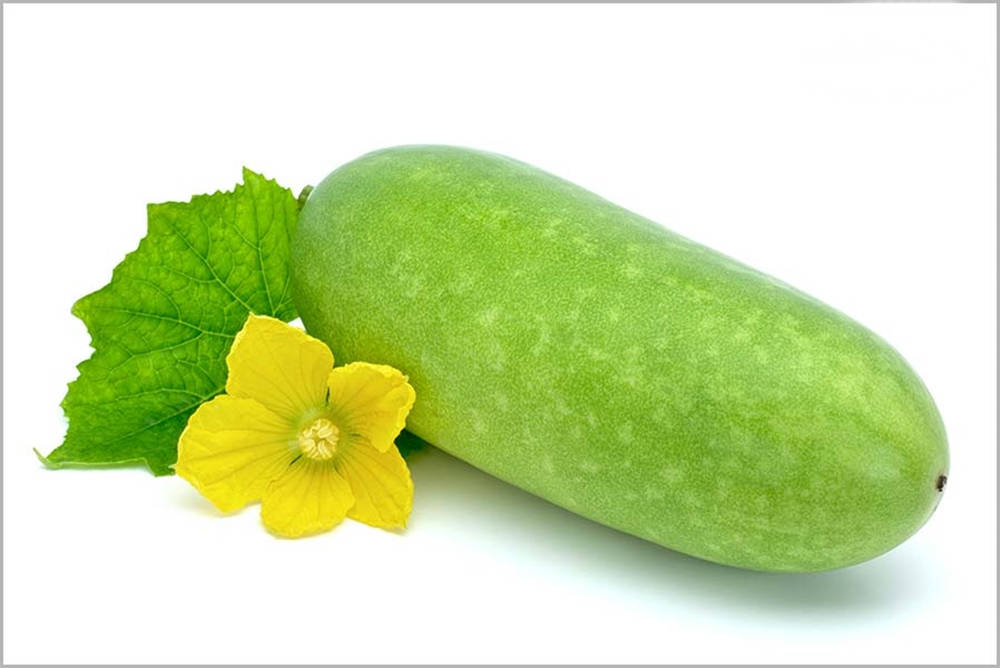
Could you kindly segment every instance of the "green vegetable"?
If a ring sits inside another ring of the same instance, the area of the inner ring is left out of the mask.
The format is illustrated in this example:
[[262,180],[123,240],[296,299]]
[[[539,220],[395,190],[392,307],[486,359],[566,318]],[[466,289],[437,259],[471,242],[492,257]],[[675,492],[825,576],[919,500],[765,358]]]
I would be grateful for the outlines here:
[[403,147],[373,152],[338,169],[317,186],[303,207],[291,256],[295,303],[309,332],[329,343],[341,363],[359,359],[390,364],[408,373],[418,396],[407,427],[418,436],[500,478],[586,517],[680,551],[725,564],[770,571],[820,571],[868,560],[902,542],[925,522],[938,502],[948,465],[944,428],[927,390],[898,354],[881,339],[833,309],[771,278],[538,169],[497,155],[451,147]]
[[244,182],[232,191],[194,197],[189,204],[172,202],[148,206],[148,236],[115,269],[110,284],[76,302],[72,312],[85,322],[92,338],[93,356],[79,365],[80,377],[70,384],[63,406],[70,423],[64,443],[43,460],[50,467],[107,465],[143,462],[156,475],[169,474],[176,459],[177,440],[191,413],[202,403],[223,390],[227,374],[225,359],[235,335],[251,312],[269,315],[288,321],[296,317],[289,286],[288,261],[290,240],[297,220],[299,206],[291,192],[248,170],[243,170]]

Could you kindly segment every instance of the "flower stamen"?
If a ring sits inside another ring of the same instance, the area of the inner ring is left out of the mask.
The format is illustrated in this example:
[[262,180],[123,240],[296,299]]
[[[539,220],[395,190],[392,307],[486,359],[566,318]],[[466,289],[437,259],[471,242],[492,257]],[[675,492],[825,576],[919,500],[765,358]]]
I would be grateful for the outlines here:
[[304,455],[314,460],[323,461],[331,459],[336,453],[340,431],[336,425],[326,418],[317,418],[299,433],[298,438],[299,447]]

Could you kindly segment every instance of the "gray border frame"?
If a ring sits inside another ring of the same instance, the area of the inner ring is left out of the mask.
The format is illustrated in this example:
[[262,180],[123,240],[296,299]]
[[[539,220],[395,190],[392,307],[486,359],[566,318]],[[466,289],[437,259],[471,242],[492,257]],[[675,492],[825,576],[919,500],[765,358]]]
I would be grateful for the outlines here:
[[[362,2],[351,0],[297,0],[289,3],[275,2],[271,0],[214,0],[210,3],[194,0],[106,0],[102,2],[89,2],[78,0],[0,0],[0,35],[3,34],[3,5],[8,4],[432,4],[615,4],[785,4],[793,5],[806,4],[987,4],[1000,5],[1000,0],[770,0],[766,2],[751,0],[699,0],[695,2],[680,0],[629,0],[622,2],[603,0],[545,0],[539,3],[532,0],[434,0],[429,2],[422,0],[370,0]],[[4,353],[3,320],[3,277],[0,271],[0,374],[2,374]],[[0,138],[4,129],[3,98],[3,52],[0,50]],[[0,578],[3,578],[3,495],[0,493]],[[0,605],[0,666],[24,664],[5,664],[2,659],[5,605]],[[4,225],[2,208],[0,208],[0,268],[2,264],[4,238]],[[0,159],[0,207],[3,197],[5,160]],[[995,343],[998,354],[997,367],[998,383],[997,388],[1000,395],[1000,344]],[[0,426],[3,421],[3,384],[0,382]],[[998,289],[997,307],[1000,312],[1000,267],[995,281]],[[995,426],[1000,433],[1000,397],[998,397],[998,413]],[[998,234],[994,257],[1000,257],[1000,234]],[[1000,206],[1000,196],[994,194],[995,212]],[[2,488],[3,461],[0,457],[0,492]],[[324,664],[260,664],[265,665],[328,665]],[[745,664],[704,664],[710,666],[749,665]],[[998,12],[995,33],[1000,27],[1000,12]],[[512,664],[475,664],[486,666],[504,666]],[[211,664],[222,666],[239,666],[248,664]],[[820,666],[835,666],[844,664],[809,664]],[[1000,657],[1000,638],[995,646]],[[995,152],[1000,155],[1000,137]],[[996,128],[1000,132],[1000,121],[995,119]],[[418,665],[414,664],[371,664],[376,665]],[[0,432],[0,452],[4,444]],[[996,472],[1000,480],[1000,460]],[[608,665],[646,665],[642,664],[603,664]],[[180,664],[143,664],[171,666]],[[996,507],[1000,515],[1000,498]],[[1000,159],[995,164],[1000,170]],[[887,665],[913,665],[909,664],[882,664]],[[552,665],[577,665],[573,664],[547,664]],[[998,325],[995,316],[994,329]],[[57,664],[62,665],[83,665],[79,664]]]

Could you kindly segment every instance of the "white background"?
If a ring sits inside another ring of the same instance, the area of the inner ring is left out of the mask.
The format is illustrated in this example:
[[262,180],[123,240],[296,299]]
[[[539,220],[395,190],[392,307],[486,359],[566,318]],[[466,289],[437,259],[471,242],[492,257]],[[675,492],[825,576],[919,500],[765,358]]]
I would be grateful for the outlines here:
[[[995,395],[995,7],[988,5],[890,5],[778,6],[4,6],[4,359],[3,376],[4,662],[27,662],[958,662],[995,662],[996,468]],[[319,538],[277,541],[261,529],[256,508],[223,519],[180,478],[154,478],[142,470],[45,471],[30,450],[56,447],[66,426],[58,403],[89,347],[85,328],[68,313],[73,300],[107,283],[111,270],[145,233],[144,204],[233,186],[245,164],[297,190],[365,151],[402,143],[452,143],[502,152],[552,171],[816,295],[882,334],[908,358],[934,393],[949,431],[953,462],[947,494],[932,521],[905,545],[867,564],[822,575],[770,576],[700,562],[577,518],[434,450],[411,461],[417,492],[410,529],[398,536],[351,523]]]

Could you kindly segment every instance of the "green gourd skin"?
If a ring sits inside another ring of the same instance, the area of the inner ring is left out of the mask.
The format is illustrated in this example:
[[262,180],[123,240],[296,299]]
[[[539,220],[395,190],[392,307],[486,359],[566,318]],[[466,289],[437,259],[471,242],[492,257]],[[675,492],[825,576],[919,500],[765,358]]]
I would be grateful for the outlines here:
[[899,545],[926,521],[938,503],[949,463],[944,427],[927,389],[898,353],[872,332],[813,298],[537,168],[494,154],[446,146],[408,146],[375,151],[337,169],[312,191],[302,211],[291,254],[295,303],[307,330],[330,345],[339,364],[357,360],[389,364],[407,372],[418,396],[406,427],[428,442],[495,476],[585,517],[681,552],[723,564],[777,572],[823,571],[862,562]]

